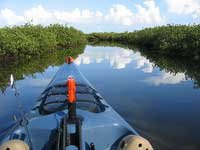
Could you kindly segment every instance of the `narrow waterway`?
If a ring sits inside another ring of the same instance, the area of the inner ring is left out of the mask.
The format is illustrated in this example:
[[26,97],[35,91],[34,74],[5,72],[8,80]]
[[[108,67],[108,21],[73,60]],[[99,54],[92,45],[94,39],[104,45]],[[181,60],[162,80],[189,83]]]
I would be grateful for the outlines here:
[[[166,68],[161,69],[138,51],[116,47],[90,46],[86,46],[84,52],[77,57],[75,61],[79,69],[114,109],[142,135],[150,140],[157,149],[176,150],[200,150],[200,137],[199,139],[200,131],[199,127],[200,125],[200,90],[198,86],[199,81],[194,76],[192,81],[186,72],[187,71],[173,73],[173,71],[169,72],[170,69]],[[45,88],[59,68],[59,66],[51,63],[47,67],[41,68],[36,72],[30,75],[21,73],[22,79],[16,81],[16,87],[19,93],[19,96],[15,97],[15,92],[8,86],[1,87],[0,98],[0,118],[1,122],[0,126],[1,132],[13,122],[13,115],[19,116],[19,102],[23,107],[24,111],[28,111],[36,102],[37,98],[44,88]],[[174,64],[177,70],[179,70],[178,65]],[[193,70],[197,76],[196,70]],[[171,62],[164,62],[167,63],[171,64]],[[4,70],[6,73],[5,66]]]

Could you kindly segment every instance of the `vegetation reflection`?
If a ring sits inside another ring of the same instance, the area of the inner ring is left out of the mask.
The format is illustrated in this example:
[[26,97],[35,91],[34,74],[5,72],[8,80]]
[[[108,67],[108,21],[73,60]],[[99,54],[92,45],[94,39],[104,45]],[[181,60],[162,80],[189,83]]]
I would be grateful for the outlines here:
[[49,66],[57,66],[63,64],[65,59],[65,56],[69,55],[75,58],[84,51],[85,45],[79,45],[81,46],[72,49],[64,50],[58,50],[52,53],[47,53],[38,57],[33,57],[25,59],[19,59],[15,60],[14,57],[12,61],[12,59],[6,60],[8,59],[2,60],[1,59],[0,66],[0,89],[3,93],[5,91],[7,86],[8,86],[8,82],[10,77],[10,74],[13,74],[16,80],[18,80],[22,79],[26,76],[28,75],[32,75],[37,72],[44,72],[45,69]]
[[145,49],[137,48],[129,44],[123,44],[111,42],[97,42],[95,43],[90,43],[91,45],[96,46],[103,46],[120,47],[133,50],[134,51],[139,51],[141,54],[143,56],[150,60],[154,65],[160,68],[160,70],[164,70],[166,72],[174,74],[180,73],[184,73],[186,77],[186,79],[190,79],[189,78],[194,81],[194,88],[200,88],[200,60],[198,59],[194,59],[190,58],[186,59],[183,57],[181,56],[177,57],[179,56],[174,57],[169,55],[164,55],[163,53],[159,53],[159,52],[155,50],[156,51],[151,50],[151,51]]

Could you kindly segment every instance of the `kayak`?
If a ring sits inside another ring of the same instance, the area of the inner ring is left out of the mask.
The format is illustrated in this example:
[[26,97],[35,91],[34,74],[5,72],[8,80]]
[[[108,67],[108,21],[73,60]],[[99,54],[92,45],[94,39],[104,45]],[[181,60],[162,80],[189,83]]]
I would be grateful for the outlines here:
[[8,133],[1,142],[0,150],[54,150],[151,150],[153,149],[150,143],[136,132],[103,98],[99,93],[80,72],[74,62],[72,57],[67,57],[65,62],[45,89],[38,98],[37,103],[31,111],[23,116],[17,123],[18,125],[9,132]]

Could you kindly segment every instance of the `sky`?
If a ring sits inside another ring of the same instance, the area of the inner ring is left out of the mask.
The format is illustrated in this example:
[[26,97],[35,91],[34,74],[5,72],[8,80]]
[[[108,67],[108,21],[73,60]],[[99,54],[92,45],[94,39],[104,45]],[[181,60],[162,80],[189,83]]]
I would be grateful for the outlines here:
[[196,24],[200,23],[200,0],[74,0],[72,1],[66,0],[5,0],[0,0],[0,27],[17,25],[21,25],[27,23],[47,25],[57,23],[76,27],[86,33],[95,32],[117,32],[132,31],[142,29],[146,27],[151,27],[169,24]]

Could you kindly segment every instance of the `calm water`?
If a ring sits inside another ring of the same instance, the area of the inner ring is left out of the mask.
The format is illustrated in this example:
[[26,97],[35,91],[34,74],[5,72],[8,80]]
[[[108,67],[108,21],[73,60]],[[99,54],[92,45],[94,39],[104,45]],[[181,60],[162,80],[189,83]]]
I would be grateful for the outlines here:
[[[86,77],[102,95],[113,108],[141,134],[149,139],[157,149],[176,150],[200,150],[200,128],[200,89],[194,88],[194,82],[182,72],[176,74],[167,72],[157,67],[144,56],[137,52],[127,49],[115,47],[97,47],[87,46],[84,52],[75,60],[80,70]],[[20,94],[19,98],[14,96],[14,91],[8,87],[0,93],[0,118],[1,122],[0,127],[3,130],[13,122],[13,116],[14,114],[18,115],[18,102],[20,101],[27,112],[35,103],[35,101],[41,92],[49,82],[60,67],[50,64],[44,71],[35,73],[31,75],[23,75],[24,79],[16,81],[16,86]]]

